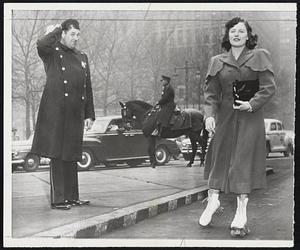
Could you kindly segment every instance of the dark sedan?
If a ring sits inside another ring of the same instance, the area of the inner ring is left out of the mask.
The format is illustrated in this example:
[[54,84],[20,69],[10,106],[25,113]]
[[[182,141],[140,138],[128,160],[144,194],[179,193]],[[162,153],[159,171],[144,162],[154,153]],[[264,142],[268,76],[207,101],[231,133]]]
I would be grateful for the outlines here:
[[[91,130],[85,132],[83,140],[83,148],[82,161],[77,164],[80,170],[87,170],[97,164],[101,163],[108,167],[121,163],[125,163],[131,166],[136,166],[145,162],[149,157],[147,152],[148,148],[148,143],[141,130],[132,128],[128,129],[125,129],[121,116],[108,116],[102,117],[96,119]],[[161,139],[157,141],[156,148],[156,157],[157,161],[161,166],[168,162],[172,157],[177,159],[180,153],[180,150],[175,139]]]

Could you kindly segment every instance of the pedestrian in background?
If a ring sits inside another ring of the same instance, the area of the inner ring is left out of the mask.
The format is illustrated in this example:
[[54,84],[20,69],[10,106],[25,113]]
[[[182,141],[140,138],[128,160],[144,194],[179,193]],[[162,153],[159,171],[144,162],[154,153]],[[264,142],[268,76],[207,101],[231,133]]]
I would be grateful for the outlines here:
[[[264,188],[266,184],[265,130],[264,125],[263,107],[275,92],[274,72],[271,64],[269,52],[264,49],[255,48],[257,43],[257,35],[253,35],[251,26],[243,19],[236,17],[226,23],[226,31],[223,39],[222,46],[226,51],[225,53],[212,57],[209,65],[204,88],[205,106],[205,120],[206,128],[213,136],[207,152],[204,174],[204,178],[209,180],[208,203],[199,220],[199,225],[206,226],[211,222],[212,216],[220,207],[219,194],[221,192],[237,194],[237,210],[230,226],[232,236],[244,236],[248,231],[246,227],[247,220],[246,211],[249,195],[252,190]],[[238,98],[246,94],[241,90],[238,94],[233,87],[237,83],[252,92],[250,98]]]
[[31,152],[41,156],[51,158],[50,169],[51,201],[51,207],[57,209],[70,209],[72,205],[81,205],[88,204],[89,201],[79,200],[78,184],[77,161],[81,161],[82,151],[82,145],[84,126],[88,129],[90,129],[95,118],[92,89],[88,59],[85,53],[76,49],[77,43],[80,37],[80,30],[78,21],[74,19],[69,19],[64,21],[61,25],[51,26],[47,27],[46,35],[41,38],[37,41],[37,47],[38,53],[43,62],[47,78],[40,105],[37,120]]

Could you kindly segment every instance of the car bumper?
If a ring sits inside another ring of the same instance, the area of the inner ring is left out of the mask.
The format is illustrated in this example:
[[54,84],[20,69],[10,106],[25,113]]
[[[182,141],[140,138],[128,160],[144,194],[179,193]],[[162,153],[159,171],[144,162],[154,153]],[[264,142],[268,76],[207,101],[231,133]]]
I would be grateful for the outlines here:
[[15,159],[17,160],[12,160],[12,165],[20,165],[24,164],[24,159]]

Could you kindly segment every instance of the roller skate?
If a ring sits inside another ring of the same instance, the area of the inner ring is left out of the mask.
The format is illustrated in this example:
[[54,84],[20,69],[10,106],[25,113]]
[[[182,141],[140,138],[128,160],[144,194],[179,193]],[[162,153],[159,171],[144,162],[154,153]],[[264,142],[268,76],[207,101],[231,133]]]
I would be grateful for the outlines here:
[[217,193],[211,193],[211,195],[209,191],[207,201],[208,201],[207,205],[200,218],[198,222],[200,226],[204,227],[209,225],[210,224],[212,220],[212,216],[217,212],[221,212],[223,209],[224,208],[220,207],[219,194]]
[[232,237],[237,237],[242,238],[246,236],[250,231],[247,226],[247,218],[246,211],[248,200],[248,198],[241,199],[240,197],[237,197],[237,208],[235,216],[231,224],[230,228],[230,232]]

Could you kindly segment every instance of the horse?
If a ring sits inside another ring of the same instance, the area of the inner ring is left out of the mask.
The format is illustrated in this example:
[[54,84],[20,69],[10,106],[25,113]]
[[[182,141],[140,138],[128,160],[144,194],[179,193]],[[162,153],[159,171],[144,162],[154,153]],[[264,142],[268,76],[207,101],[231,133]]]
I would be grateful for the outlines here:
[[[157,110],[152,105],[140,100],[132,100],[124,103],[120,101],[122,118],[125,123],[135,123],[135,128],[142,129],[143,133],[148,140],[148,152],[150,159],[151,167],[155,168],[156,163],[155,156],[155,150],[156,136],[151,135],[151,133],[154,129],[156,125],[156,120]],[[202,114],[199,110],[193,109],[185,109],[184,112],[188,113],[191,119],[191,126],[187,128],[181,129],[172,129],[172,127],[163,127],[160,136],[162,138],[176,138],[183,135],[187,136],[190,140],[192,147],[192,154],[190,160],[186,166],[187,167],[192,167],[197,150],[197,142],[198,142],[202,150],[200,157],[200,165],[204,164],[206,150],[208,138],[209,136],[204,124],[204,118]]]

